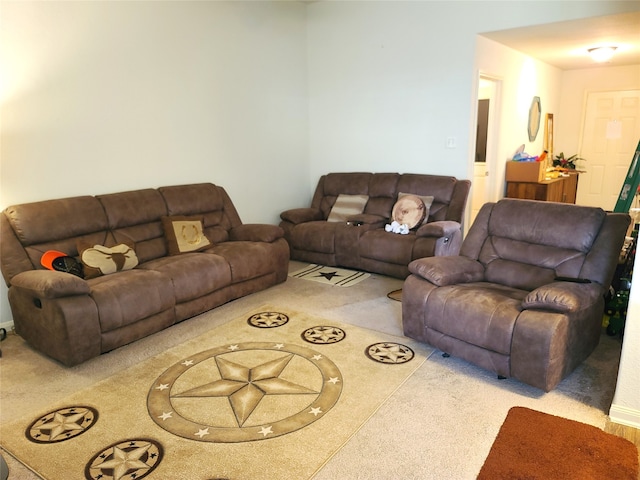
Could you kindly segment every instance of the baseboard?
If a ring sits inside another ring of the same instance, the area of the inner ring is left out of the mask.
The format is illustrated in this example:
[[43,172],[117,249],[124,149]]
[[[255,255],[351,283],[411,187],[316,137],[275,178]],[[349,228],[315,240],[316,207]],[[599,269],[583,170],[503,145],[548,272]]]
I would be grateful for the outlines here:
[[4,322],[0,323],[0,328],[3,328],[8,332],[12,331],[14,327],[14,325],[13,321],[8,321],[10,322]]
[[633,409],[621,406],[612,405],[610,409],[609,416],[612,422],[635,428],[640,430],[640,410]]

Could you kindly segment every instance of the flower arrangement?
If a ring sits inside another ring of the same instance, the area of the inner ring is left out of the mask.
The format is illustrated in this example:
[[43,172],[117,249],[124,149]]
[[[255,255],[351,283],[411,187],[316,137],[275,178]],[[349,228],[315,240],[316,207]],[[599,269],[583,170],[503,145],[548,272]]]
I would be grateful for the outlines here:
[[575,154],[565,158],[564,152],[560,152],[559,154],[554,157],[552,164],[555,168],[556,167],[571,169],[576,169],[576,162],[582,160],[586,160],[580,157]]

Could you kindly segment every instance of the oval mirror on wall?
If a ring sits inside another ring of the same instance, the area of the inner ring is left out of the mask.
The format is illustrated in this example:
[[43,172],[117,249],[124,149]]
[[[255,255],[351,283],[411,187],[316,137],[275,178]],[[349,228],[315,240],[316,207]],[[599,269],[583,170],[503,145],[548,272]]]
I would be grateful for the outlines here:
[[529,113],[528,131],[529,141],[532,142],[536,139],[540,124],[541,114],[541,106],[540,97],[536,96],[533,98]]

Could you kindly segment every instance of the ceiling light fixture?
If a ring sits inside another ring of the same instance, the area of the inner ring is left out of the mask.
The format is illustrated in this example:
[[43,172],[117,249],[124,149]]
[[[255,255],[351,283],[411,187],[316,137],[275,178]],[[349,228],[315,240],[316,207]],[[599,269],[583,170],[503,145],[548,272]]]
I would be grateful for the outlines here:
[[604,46],[598,47],[588,49],[588,52],[594,61],[600,63],[609,61],[612,58],[617,47],[613,46]]

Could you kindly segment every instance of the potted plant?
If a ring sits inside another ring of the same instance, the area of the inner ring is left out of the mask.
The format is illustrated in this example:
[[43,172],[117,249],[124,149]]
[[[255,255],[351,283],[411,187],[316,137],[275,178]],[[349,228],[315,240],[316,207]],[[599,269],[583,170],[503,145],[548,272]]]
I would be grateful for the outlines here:
[[565,158],[564,152],[560,152],[559,154],[554,157],[552,165],[556,167],[564,168],[574,170],[576,169],[576,162],[585,159],[579,157],[575,154]]

